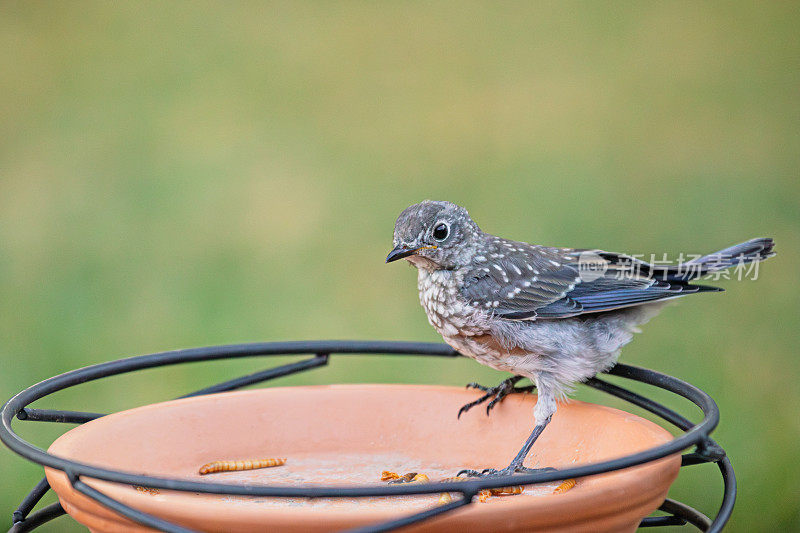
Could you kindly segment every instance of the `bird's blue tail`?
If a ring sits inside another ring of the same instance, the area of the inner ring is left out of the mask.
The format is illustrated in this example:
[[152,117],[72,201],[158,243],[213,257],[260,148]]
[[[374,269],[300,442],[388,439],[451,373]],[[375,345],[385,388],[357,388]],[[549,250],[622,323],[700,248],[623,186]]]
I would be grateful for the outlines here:
[[703,276],[709,273],[729,268],[734,266],[768,259],[776,254],[773,250],[774,242],[772,238],[756,238],[678,265],[662,267],[655,265],[651,265],[653,276],[662,278],[668,281],[689,281]]

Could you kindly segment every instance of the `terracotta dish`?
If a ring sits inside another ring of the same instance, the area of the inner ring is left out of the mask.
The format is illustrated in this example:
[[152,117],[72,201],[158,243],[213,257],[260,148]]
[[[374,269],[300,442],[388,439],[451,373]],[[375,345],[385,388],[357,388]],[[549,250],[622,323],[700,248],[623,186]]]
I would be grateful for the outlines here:
[[[49,449],[51,454],[89,464],[138,474],[227,483],[356,485],[379,484],[382,470],[425,473],[432,481],[454,475],[461,468],[505,467],[531,430],[536,395],[513,395],[495,408],[489,418],[481,406],[456,419],[459,406],[478,397],[478,392],[455,387],[399,385],[336,385],[308,387],[274,388],[218,394],[165,402],[116,413],[79,426],[60,437]],[[640,520],[661,505],[681,466],[678,454],[646,465],[578,480],[577,486],[562,494],[552,494],[558,482],[527,487],[522,495],[492,497],[485,503],[475,503],[416,526],[406,531],[634,531]],[[332,531],[373,524],[422,511],[438,504],[439,494],[377,498],[261,498],[145,490],[100,480],[86,479],[87,484],[128,505],[186,527],[204,531]],[[612,408],[574,401],[563,404],[525,462],[529,466],[565,467],[616,458],[669,441],[672,435],[652,422]],[[62,472],[46,468],[46,475],[67,513],[96,532],[148,530],[110,511],[73,490]],[[199,466],[215,460],[257,459],[287,457],[285,466],[248,471],[198,475]]]

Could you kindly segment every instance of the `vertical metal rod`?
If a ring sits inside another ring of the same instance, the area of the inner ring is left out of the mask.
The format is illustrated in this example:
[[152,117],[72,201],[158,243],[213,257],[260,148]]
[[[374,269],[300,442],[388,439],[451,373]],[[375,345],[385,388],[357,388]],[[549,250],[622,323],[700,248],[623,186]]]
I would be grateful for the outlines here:
[[65,514],[67,514],[59,503],[54,503],[29,515],[25,520],[16,523],[9,529],[8,533],[24,533],[37,528],[43,524]]
[[24,520],[35,506],[47,492],[50,488],[49,484],[46,478],[42,478],[36,485],[25,497],[16,510],[12,514],[12,523],[16,523]]
[[723,501],[717,514],[708,531],[710,533],[720,533],[732,514],[736,499],[737,493],[737,484],[733,468],[730,460],[727,456],[716,463],[720,469],[724,484],[723,495]]

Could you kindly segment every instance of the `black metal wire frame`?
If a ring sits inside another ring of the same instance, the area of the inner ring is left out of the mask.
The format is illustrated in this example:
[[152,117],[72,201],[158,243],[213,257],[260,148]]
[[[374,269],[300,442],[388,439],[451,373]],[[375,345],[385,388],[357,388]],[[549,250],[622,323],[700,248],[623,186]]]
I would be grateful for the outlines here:
[[[309,354],[313,357],[233,379],[181,396],[186,397],[232,390],[328,364],[330,355],[372,354],[459,357],[458,353],[445,344],[380,341],[301,341],[296,342],[256,343],[186,349],[127,358],[78,369],[45,380],[22,391],[9,400],[0,411],[0,440],[14,452],[33,462],[65,472],[74,489],[131,520],[161,531],[183,533],[192,531],[140,511],[111,498],[83,482],[82,476],[132,485],[192,492],[270,497],[369,497],[454,492],[462,495],[450,503],[397,519],[355,530],[361,533],[388,531],[426,520],[470,504],[481,489],[549,482],[598,474],[635,466],[675,454],[694,446],[695,452],[682,455],[682,466],[713,462],[720,468],[724,487],[721,507],[713,521],[698,511],[682,503],[667,499],[660,508],[667,515],[644,518],[639,527],[692,524],[702,531],[719,532],[731,516],[736,496],[736,482],[732,465],[722,449],[709,436],[719,422],[719,410],[711,397],[689,383],[655,371],[617,363],[608,373],[669,391],[694,403],[703,413],[703,421],[694,424],[674,411],[639,394],[597,378],[587,381],[588,385],[645,409],[684,431],[668,443],[621,458],[550,472],[476,479],[460,482],[375,486],[338,487],[311,485],[285,486],[235,485],[146,476],[96,467],[55,456],[23,440],[11,427],[12,419],[80,424],[105,415],[96,413],[27,408],[30,404],[55,392],[93,380],[143,369],[184,363],[246,357]],[[56,503],[30,514],[50,487],[44,478],[25,498],[13,514],[11,532],[29,531],[63,514],[64,510]]]

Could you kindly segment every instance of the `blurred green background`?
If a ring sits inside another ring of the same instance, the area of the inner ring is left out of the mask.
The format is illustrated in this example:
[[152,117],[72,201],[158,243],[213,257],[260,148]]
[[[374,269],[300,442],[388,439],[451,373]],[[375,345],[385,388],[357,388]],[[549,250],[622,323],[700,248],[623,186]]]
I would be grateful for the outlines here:
[[[428,198],[460,202],[487,232],[538,243],[641,253],[707,253],[754,236],[775,236],[779,256],[760,267],[758,281],[722,281],[728,292],[690,298],[666,309],[623,353],[623,361],[657,369],[697,383],[720,403],[723,421],[715,435],[728,450],[740,481],[740,496],[729,531],[786,531],[800,528],[797,454],[800,434],[797,273],[800,244],[800,9],[795,2],[775,3],[349,3],[113,3],[2,2],[0,16],[0,390],[4,399],[32,383],[69,369],[126,356],[184,347],[251,341],[341,338],[439,341],[417,302],[415,271],[400,264],[384,265],[395,217],[407,205]],[[268,364],[252,359],[166,369],[86,385],[35,405],[106,412],[162,400]],[[274,385],[341,382],[494,383],[504,376],[470,361],[359,358],[335,358],[328,368],[277,381]],[[3,448],[1,452],[0,527],[8,527],[11,512],[43,472]],[[685,471],[670,493],[713,515],[719,505],[721,481],[708,464]],[[21,434],[45,448],[64,426],[17,423]],[[69,518],[60,518],[43,531],[81,531]],[[581,387],[576,397],[609,402]]]

